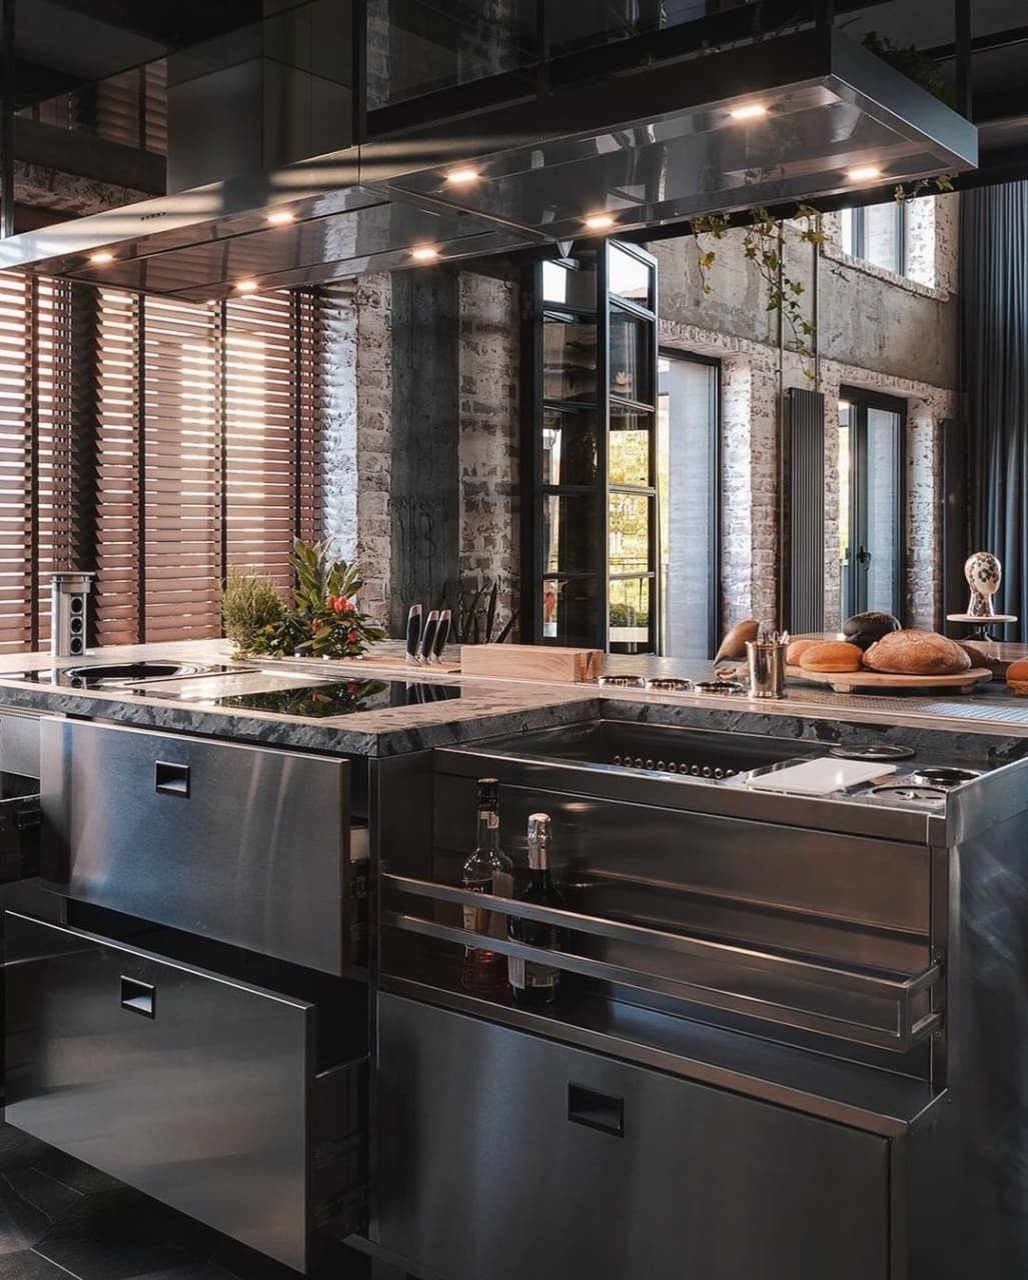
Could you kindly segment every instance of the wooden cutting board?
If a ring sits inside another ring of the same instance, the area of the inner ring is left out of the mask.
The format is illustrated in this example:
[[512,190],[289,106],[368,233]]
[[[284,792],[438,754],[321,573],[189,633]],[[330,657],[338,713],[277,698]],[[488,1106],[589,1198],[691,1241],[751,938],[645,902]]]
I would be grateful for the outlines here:
[[976,686],[992,680],[992,672],[986,668],[975,668],[953,675],[920,676],[881,673],[869,671],[821,673],[808,671],[797,666],[788,666],[785,673],[791,678],[827,685],[838,693],[850,693],[864,689],[882,692],[900,689],[926,691],[937,689],[945,689],[951,692],[966,693],[973,691]]

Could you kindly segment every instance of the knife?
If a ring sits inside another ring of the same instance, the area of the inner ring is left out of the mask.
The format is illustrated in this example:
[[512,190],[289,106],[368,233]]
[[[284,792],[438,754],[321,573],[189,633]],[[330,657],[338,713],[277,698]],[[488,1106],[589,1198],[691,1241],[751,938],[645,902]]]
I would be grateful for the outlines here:
[[439,622],[439,610],[431,610],[426,619],[421,639],[420,654],[420,661],[424,663],[429,661],[433,650],[433,646]]
[[406,662],[410,664],[416,664],[420,662],[420,647],[422,635],[422,604],[414,604],[410,606],[406,627],[405,640],[405,652]]
[[437,628],[432,648],[431,660],[437,664],[442,662],[442,654],[448,641],[451,625],[451,609],[442,609],[439,614]]

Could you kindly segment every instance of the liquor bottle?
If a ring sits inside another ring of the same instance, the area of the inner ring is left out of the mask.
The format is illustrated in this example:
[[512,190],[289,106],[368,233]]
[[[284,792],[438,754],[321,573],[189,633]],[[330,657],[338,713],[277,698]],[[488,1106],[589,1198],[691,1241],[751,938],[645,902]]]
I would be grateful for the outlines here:
[[[565,905],[563,896],[553,883],[550,868],[550,843],[551,823],[548,814],[538,812],[528,818],[528,880],[520,897],[522,901],[535,905],[561,908]],[[558,968],[511,956],[508,962],[508,976],[516,1004],[530,1008],[540,1008],[552,1003],[556,997],[560,974]],[[510,916],[508,927],[511,940],[556,951],[561,950],[561,932],[557,926]]]
[[[478,784],[478,832],[475,850],[463,864],[462,887],[484,897],[494,895],[511,897],[513,893],[512,863],[499,846],[498,781],[494,778],[482,778]],[[469,945],[465,950],[461,979],[462,987],[478,994],[503,996],[508,993],[506,957],[500,953]],[[466,905],[463,909],[463,928],[469,931],[503,938],[505,930],[505,915],[482,908]]]

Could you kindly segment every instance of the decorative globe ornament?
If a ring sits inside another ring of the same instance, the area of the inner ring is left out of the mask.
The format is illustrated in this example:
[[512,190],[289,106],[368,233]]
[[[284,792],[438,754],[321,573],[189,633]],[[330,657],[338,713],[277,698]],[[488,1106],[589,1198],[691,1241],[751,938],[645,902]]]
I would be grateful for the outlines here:
[[1000,587],[1002,575],[1001,563],[995,555],[981,550],[969,556],[963,569],[971,592],[966,615],[977,618],[991,618],[995,616],[993,599]]

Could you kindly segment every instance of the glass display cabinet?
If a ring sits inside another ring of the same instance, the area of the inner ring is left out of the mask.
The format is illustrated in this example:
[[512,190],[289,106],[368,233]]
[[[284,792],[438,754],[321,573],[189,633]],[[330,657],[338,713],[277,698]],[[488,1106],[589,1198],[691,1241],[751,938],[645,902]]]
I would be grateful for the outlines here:
[[657,275],[655,258],[633,245],[609,242],[582,251],[577,258],[535,264],[529,280],[532,303],[526,314],[526,425],[523,511],[525,528],[523,626],[535,642],[596,647],[618,652],[656,652],[659,646],[659,523],[657,477]]

